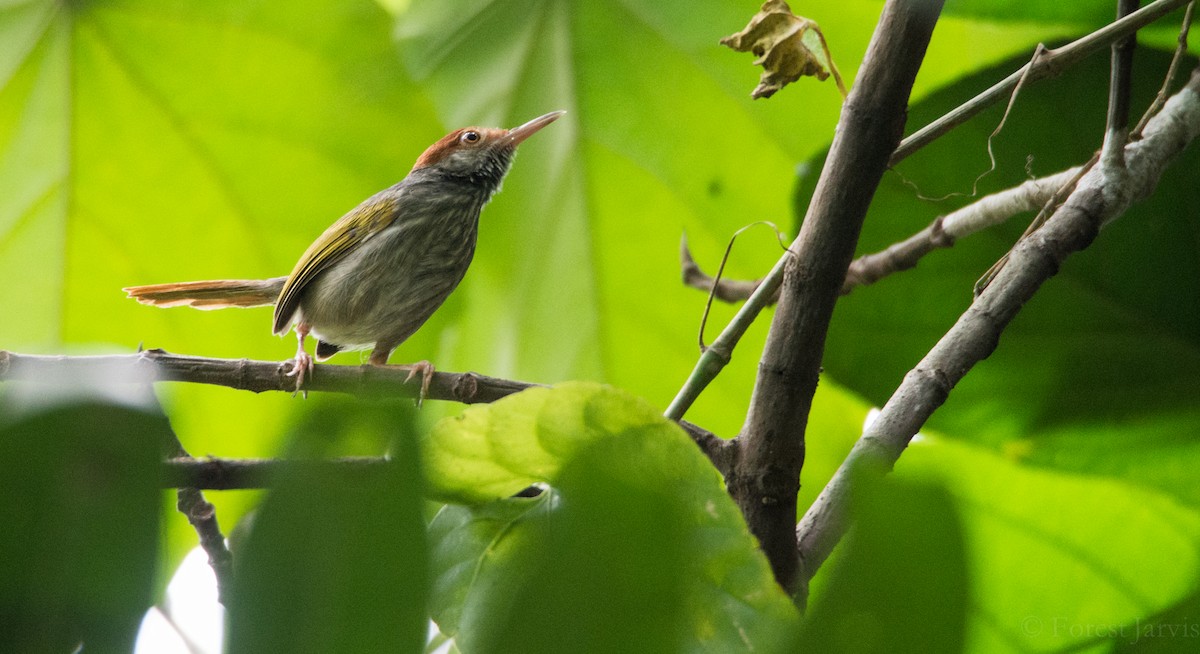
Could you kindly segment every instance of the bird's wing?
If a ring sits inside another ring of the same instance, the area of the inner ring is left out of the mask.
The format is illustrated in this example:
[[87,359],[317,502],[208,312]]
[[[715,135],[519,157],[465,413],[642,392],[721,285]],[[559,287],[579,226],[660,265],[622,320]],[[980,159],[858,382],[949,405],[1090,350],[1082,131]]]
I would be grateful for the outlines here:
[[304,288],[320,274],[395,221],[398,215],[400,193],[394,188],[374,195],[343,216],[323,233],[304,253],[287,279],[276,303],[274,318],[274,333],[281,334],[288,330],[299,303]]

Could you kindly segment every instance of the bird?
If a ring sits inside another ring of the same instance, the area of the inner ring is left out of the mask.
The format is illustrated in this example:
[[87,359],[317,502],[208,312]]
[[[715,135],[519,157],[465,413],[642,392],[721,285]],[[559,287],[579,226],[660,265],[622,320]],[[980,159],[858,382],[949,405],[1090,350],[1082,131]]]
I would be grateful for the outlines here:
[[[273,333],[284,336],[293,326],[299,343],[289,376],[295,376],[297,392],[314,372],[313,358],[304,348],[309,335],[316,337],[315,358],[322,361],[343,350],[371,349],[368,364],[383,367],[395,349],[421,327],[444,302],[464,277],[475,252],[481,210],[501,187],[519,144],[566,113],[554,110],[511,129],[465,127],[451,132],[426,149],[403,180],[369,197],[330,226],[304,252],[289,275],[262,280],[211,280],[124,287],[127,296],[141,303],[161,307],[186,306],[204,309],[274,305]],[[422,379],[418,403],[427,395],[435,368],[427,361],[401,366],[410,370],[408,381],[420,372]]]

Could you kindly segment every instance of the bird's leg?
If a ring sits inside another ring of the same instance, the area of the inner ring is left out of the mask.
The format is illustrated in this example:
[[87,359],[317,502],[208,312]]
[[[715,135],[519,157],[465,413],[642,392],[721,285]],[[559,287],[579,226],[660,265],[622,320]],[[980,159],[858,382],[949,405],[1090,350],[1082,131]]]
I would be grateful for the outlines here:
[[[422,407],[423,401],[427,396],[435,370],[433,365],[426,359],[413,364],[396,365],[395,367],[410,370],[405,380],[406,383],[412,380],[420,372],[422,379],[419,394],[416,402],[418,407]],[[369,364],[375,366],[387,366],[387,359],[390,353],[389,349],[376,347],[369,359]]]
[[287,376],[296,376],[297,380],[295,392],[301,392],[305,378],[314,372],[314,365],[312,357],[307,353],[304,347],[306,339],[311,329],[309,325],[301,321],[295,327],[298,343],[297,353],[293,361],[293,367]]

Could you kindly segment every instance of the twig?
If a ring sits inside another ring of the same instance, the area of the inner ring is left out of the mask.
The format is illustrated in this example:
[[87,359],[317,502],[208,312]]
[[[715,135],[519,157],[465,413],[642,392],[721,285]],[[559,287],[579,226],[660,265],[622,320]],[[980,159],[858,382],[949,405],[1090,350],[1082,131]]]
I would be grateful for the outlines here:
[[[227,607],[233,578],[233,557],[225,542],[225,538],[219,527],[214,506],[206,500],[198,484],[178,484],[177,489],[177,508],[188,520],[198,535],[199,543],[208,556],[210,566],[215,574],[219,602]],[[176,457],[191,457],[172,431],[171,456]]]
[[[1088,172],[1104,157],[1110,158],[1105,164],[1111,168],[1122,168],[1125,145],[1130,139],[1138,139],[1148,122],[1162,107],[1187,45],[1187,35],[1192,17],[1194,3],[1189,3],[1185,12],[1176,50],[1159,92],[1132,132],[1126,132],[1129,107],[1131,63],[1132,54],[1118,56],[1118,44],[1113,45],[1113,69],[1110,87],[1109,109],[1103,148],[1092,156],[1078,171],[1074,177],[1065,183],[1045,204],[1019,238],[1018,242],[1038,230],[1074,189],[1080,178]],[[974,295],[978,296],[992,281],[1009,260],[1010,254],[1006,253],[989,268],[974,285]],[[1124,11],[1130,9],[1125,0],[1121,0]]]
[[372,475],[376,470],[389,464],[387,457],[350,457],[327,460],[261,459],[231,459],[209,458],[200,459],[184,456],[169,459],[163,463],[162,481],[165,487],[223,490],[259,489],[270,488],[279,477],[331,471],[348,481],[359,479]]
[[1125,147],[1126,169],[1114,170],[1102,161],[1080,180],[1073,194],[1043,227],[1014,247],[1009,263],[927,355],[906,377],[796,527],[804,576],[811,578],[849,527],[848,496],[849,486],[862,475],[880,475],[889,471],[917,431],[946,399],[951,390],[974,365],[989,355],[997,345],[1000,334],[1038,287],[1056,273],[1065,258],[1090,244],[1102,225],[1120,215],[1134,202],[1151,194],[1169,161],[1200,134],[1200,66],[1185,87],[1167,102],[1162,111],[1147,126],[1144,138]]
[[699,357],[694,368],[664,413],[668,419],[681,420],[691,406],[708,385],[730,361],[734,347],[763,309],[776,301],[777,293],[783,278],[785,266],[791,255],[785,254],[755,288],[730,322]]
[[1045,55],[1018,70],[962,105],[904,139],[891,156],[889,167],[894,166],[907,157],[1008,95],[1028,71],[1030,82],[1055,76],[1092,54],[1120,40],[1173,11],[1190,0],[1157,0],[1129,15],[1064,46],[1048,50]]
[[[1111,64],[1109,98],[1104,142],[1100,156],[1114,158],[1109,166],[1120,166],[1124,164],[1119,160],[1123,155],[1129,132],[1129,120],[1131,97],[1133,58],[1136,46],[1136,32],[1114,42],[1111,47]],[[1137,9],[1141,0],[1117,0],[1117,20],[1123,18]]]
[[[937,218],[922,230],[880,251],[860,256],[850,264],[841,291],[842,296],[848,294],[857,287],[872,284],[891,274],[915,267],[921,258],[934,250],[951,247],[960,239],[1006,221],[1018,214],[1039,209],[1067,182],[1080,170],[1076,167],[1048,176],[1026,181],[1014,187],[982,197],[974,203]],[[728,302],[745,300],[761,282],[729,279],[716,280],[702,271],[692,257],[684,241],[680,251],[684,285],[707,292],[713,292],[718,299]],[[769,302],[777,301],[777,294]]]
[[[127,355],[77,356],[50,356],[21,354],[0,350],[0,381],[45,382],[81,374],[104,376],[116,383],[124,381],[187,382],[208,384],[255,392],[275,391],[293,393],[295,386],[294,378],[287,376],[291,362],[256,361],[245,359],[223,359],[178,355],[155,349]],[[313,375],[306,382],[306,390],[318,392],[338,392],[367,397],[416,397],[419,390],[418,383],[407,382],[408,370],[393,367],[353,366],[317,364]],[[538,384],[468,373],[435,372],[426,399],[454,401],[465,404],[488,403]],[[723,475],[730,465],[728,442],[689,422],[678,420],[678,422]],[[122,374],[131,371],[144,373],[139,375]]]
[[[684,285],[710,294],[717,299],[727,303],[743,301],[750,297],[762,280],[742,280],[725,278],[717,279],[705,273],[696,262],[691,254],[686,234],[681,238],[680,252],[682,281]],[[777,295],[768,300],[772,304],[777,301]]]
[[[1099,162],[1100,154],[1096,153],[1084,164],[1076,169],[1075,173],[1068,179],[1049,197],[1022,234],[1017,242],[1027,237],[1042,226],[1074,190],[1079,180]],[[995,262],[976,282],[973,289],[973,295],[977,297],[983,292],[1009,260],[1010,254],[1006,253]]]
[[[699,350],[702,352],[707,349],[704,339],[705,329],[715,295],[724,271],[725,266],[731,254],[736,238],[750,228],[760,225],[766,225],[774,231],[782,249],[787,252],[788,248],[783,233],[771,221],[757,221],[740,228],[730,237],[716,275],[716,279],[712,285],[700,323],[698,336]],[[682,252],[687,253],[687,245],[686,234],[681,241]]]
[[1177,74],[1179,66],[1187,50],[1189,29],[1192,22],[1195,3],[1194,0],[1187,5],[1179,34],[1177,38],[1177,45],[1162,85],[1155,98],[1131,133],[1130,138],[1135,140],[1139,138],[1149,120],[1160,111],[1169,96],[1170,87]]

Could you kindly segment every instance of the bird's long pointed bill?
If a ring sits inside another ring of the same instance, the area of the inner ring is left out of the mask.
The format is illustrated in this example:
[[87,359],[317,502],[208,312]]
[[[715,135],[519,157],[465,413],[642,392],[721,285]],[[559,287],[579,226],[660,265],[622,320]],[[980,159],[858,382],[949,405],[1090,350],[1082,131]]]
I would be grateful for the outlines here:
[[542,115],[523,124],[521,126],[510,129],[508,133],[508,141],[514,147],[522,142],[544,127],[548,125],[566,113],[565,111],[559,110]]

